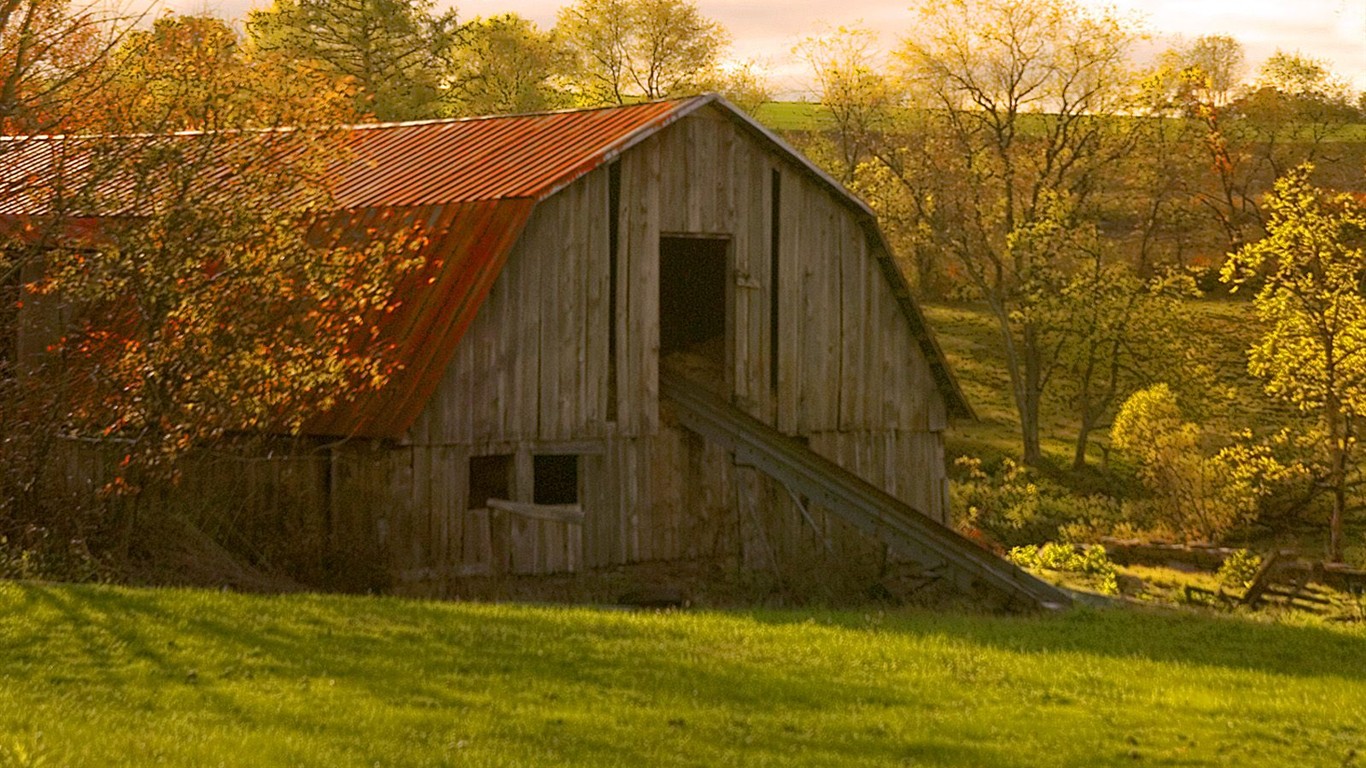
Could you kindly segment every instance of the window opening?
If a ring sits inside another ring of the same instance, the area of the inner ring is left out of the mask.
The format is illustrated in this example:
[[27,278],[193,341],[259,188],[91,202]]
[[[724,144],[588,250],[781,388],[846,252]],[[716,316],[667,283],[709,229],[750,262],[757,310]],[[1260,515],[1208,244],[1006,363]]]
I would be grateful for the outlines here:
[[492,498],[510,500],[513,469],[513,455],[491,455],[471,457],[469,461],[469,494],[467,504],[468,509],[486,508],[488,499]]
[[537,455],[533,457],[534,478],[533,499],[534,504],[553,505],[564,505],[579,503],[579,457],[575,455]]

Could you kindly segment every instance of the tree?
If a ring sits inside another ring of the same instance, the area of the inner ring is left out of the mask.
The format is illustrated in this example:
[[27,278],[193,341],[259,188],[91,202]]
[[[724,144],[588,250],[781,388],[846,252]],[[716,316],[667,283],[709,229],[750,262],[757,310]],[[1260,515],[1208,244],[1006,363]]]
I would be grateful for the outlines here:
[[[394,364],[373,322],[393,304],[396,282],[414,266],[423,238],[401,214],[361,220],[334,210],[327,168],[345,151],[343,137],[323,130],[241,131],[83,140],[75,146],[84,167],[113,183],[93,185],[72,207],[106,214],[99,228],[83,241],[55,238],[47,243],[47,272],[33,290],[77,309],[52,347],[64,366],[65,429],[71,434],[113,441],[126,456],[112,489],[136,493],[174,483],[183,457],[237,434],[296,434],[308,418],[355,394],[383,384]],[[108,157],[117,165],[107,172],[97,169]]]
[[352,89],[275,54],[261,53],[254,61],[247,58],[239,35],[227,22],[214,17],[167,14],[158,18],[151,28],[131,31],[109,58],[109,81],[99,97],[110,107],[110,131],[159,132],[287,125],[334,124],[355,120]]
[[1210,78],[1198,64],[1188,64],[1179,72],[1186,89],[1177,101],[1182,114],[1196,118],[1203,130],[1202,142],[1208,159],[1207,173],[1185,180],[1189,194],[1223,231],[1226,249],[1232,252],[1262,235],[1266,221],[1258,199],[1288,170],[1300,164],[1324,158],[1332,145],[1329,139],[1357,116],[1349,88],[1322,61],[1279,51],[1263,64],[1254,83],[1234,98],[1226,100],[1219,90],[1209,87]]
[[1310,184],[1311,165],[1301,165],[1279,180],[1266,201],[1268,236],[1229,255],[1221,277],[1233,287],[1261,284],[1253,301],[1257,313],[1269,329],[1249,351],[1249,371],[1263,380],[1268,394],[1318,418],[1323,430],[1327,483],[1333,495],[1328,556],[1336,562],[1342,559],[1342,527],[1347,508],[1350,472],[1356,456],[1355,422],[1366,410],[1366,299],[1361,290],[1366,281],[1366,206],[1349,195],[1332,195]]
[[796,50],[814,71],[821,104],[833,120],[833,163],[825,163],[846,186],[853,186],[860,165],[871,158],[894,121],[893,109],[904,99],[896,83],[886,75],[886,61],[878,46],[877,34],[870,29],[840,27],[829,34],[805,39]]
[[1191,96],[1200,103],[1208,104],[1216,108],[1223,108],[1231,102],[1236,91],[1242,83],[1245,71],[1245,53],[1241,42],[1229,35],[1207,35],[1199,37],[1188,47],[1178,53],[1178,67],[1186,84],[1196,92]]
[[1094,15],[1066,0],[928,0],[920,6],[919,23],[900,51],[914,105],[921,107],[927,129],[940,138],[913,157],[888,162],[901,176],[928,180],[937,215],[936,243],[993,312],[1003,341],[1014,400],[1020,419],[1024,461],[1032,465],[1040,461],[1039,427],[1046,366],[1043,329],[1023,307],[1041,290],[1051,290],[1054,270],[1068,270],[1074,257],[1065,241],[1019,235],[1045,220],[1059,200],[1084,219],[1089,215],[1093,194],[1134,145],[1134,121],[1112,119],[1133,109],[1137,82],[1126,57],[1135,37],[1122,20],[1108,14]]
[[[1135,390],[1172,374],[1173,361],[1183,360],[1186,349],[1183,329],[1189,318],[1182,301],[1197,293],[1189,277],[1170,274],[1146,281],[1138,278],[1126,264],[1107,262],[1097,254],[1089,266],[1065,279],[1061,289],[1042,296],[1031,311],[1038,312],[1050,354],[1046,375],[1052,398],[1060,402],[1077,421],[1072,468],[1084,468],[1091,434],[1112,417],[1123,399]],[[1180,367],[1188,378],[1195,378],[1193,361],[1185,360]]]
[[8,0],[0,4],[0,135],[35,134],[79,130],[99,120],[101,103],[95,96],[104,85],[106,58],[139,19],[123,16],[99,4],[80,5],[61,0]]
[[568,54],[552,34],[542,32],[530,21],[514,14],[506,14],[487,18],[477,18],[459,27],[459,42],[453,50],[447,85],[443,98],[446,112],[455,115],[478,115],[532,112],[561,106],[564,99],[558,82],[567,68]]
[[454,10],[434,16],[432,0],[276,0],[268,9],[250,12],[246,23],[252,57],[264,52],[277,53],[335,79],[352,82],[357,90],[357,110],[381,120],[404,120],[434,117],[438,110],[439,93],[456,26]]
[[582,0],[559,11],[556,32],[574,52],[581,89],[580,99],[589,104],[622,104],[631,98],[658,99],[696,93],[718,84],[720,57],[731,41],[722,24],[703,16],[691,0]]

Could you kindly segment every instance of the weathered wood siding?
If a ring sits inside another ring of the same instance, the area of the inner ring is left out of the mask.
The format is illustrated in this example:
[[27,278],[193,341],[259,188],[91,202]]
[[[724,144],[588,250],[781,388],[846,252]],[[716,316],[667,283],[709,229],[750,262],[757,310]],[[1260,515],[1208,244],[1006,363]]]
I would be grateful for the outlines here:
[[[378,523],[386,556],[403,583],[428,584],[475,573],[550,572],[653,559],[718,558],[775,568],[819,552],[873,551],[818,508],[803,514],[785,490],[689,433],[662,420],[658,394],[660,235],[705,235],[729,239],[730,283],[727,288],[726,386],[734,403],[934,517],[945,517],[947,504],[942,441],[946,409],[917,342],[869,248],[875,247],[856,215],[795,165],[771,153],[721,114],[702,112],[678,122],[621,156],[615,286],[610,285],[610,169],[595,170],[540,205],[462,343],[434,399],[412,429],[410,444],[392,452],[391,500]],[[473,455],[516,455],[515,501],[530,501],[530,456],[546,452],[579,454],[580,502],[586,514],[583,525],[516,520],[469,504],[468,462]],[[780,180],[777,387],[771,383],[773,172]],[[615,378],[609,372],[609,322],[615,321]]]

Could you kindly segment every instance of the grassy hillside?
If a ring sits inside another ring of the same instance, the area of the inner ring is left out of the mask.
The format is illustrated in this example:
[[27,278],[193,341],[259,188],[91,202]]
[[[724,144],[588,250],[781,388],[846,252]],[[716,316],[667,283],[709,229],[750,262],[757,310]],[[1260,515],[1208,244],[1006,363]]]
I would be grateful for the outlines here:
[[[988,458],[1020,455],[1019,427],[1004,361],[1004,352],[995,320],[983,306],[958,304],[927,304],[924,309],[950,362],[978,416],[978,421],[956,423],[951,434],[951,453]],[[1207,401],[1185,407],[1198,406],[1237,429],[1249,428],[1268,430],[1279,428],[1292,416],[1262,395],[1260,382],[1247,373],[1247,350],[1260,333],[1250,306],[1246,302],[1202,300],[1190,304],[1202,361],[1215,371],[1220,392],[1211,392]],[[1071,461],[1075,422],[1055,403],[1047,403],[1043,427],[1043,448],[1059,467]],[[1104,439],[1103,429],[1093,440]]]
[[1272,625],[1174,614],[1119,611],[1022,618],[908,614],[788,613],[629,613],[607,610],[426,603],[388,599],[311,596],[253,597],[211,592],[155,591],[0,582],[0,766],[207,765],[432,766],[905,765],[964,766],[1249,765],[1340,766],[1366,749],[1366,668],[1360,663],[1366,630]]

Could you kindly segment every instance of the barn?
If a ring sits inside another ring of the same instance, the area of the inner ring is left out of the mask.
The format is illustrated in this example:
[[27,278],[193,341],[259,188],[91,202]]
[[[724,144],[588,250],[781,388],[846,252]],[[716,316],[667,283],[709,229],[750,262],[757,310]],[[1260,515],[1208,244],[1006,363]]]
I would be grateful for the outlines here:
[[362,126],[349,129],[352,158],[336,169],[337,199],[348,210],[400,209],[417,215],[430,230],[426,271],[389,322],[403,364],[384,388],[317,417],[306,428],[313,448],[234,476],[221,468],[186,480],[204,499],[218,494],[251,511],[237,518],[271,519],[332,571],[365,573],[372,584],[402,594],[459,596],[478,580],[551,577],[654,563],[692,563],[810,583],[838,573],[872,581],[895,566],[919,584],[944,583],[1020,605],[1063,604],[1067,598],[949,530],[943,435],[949,419],[972,414],[868,207],[766,129],[716,95],[620,107],[519,116]]

